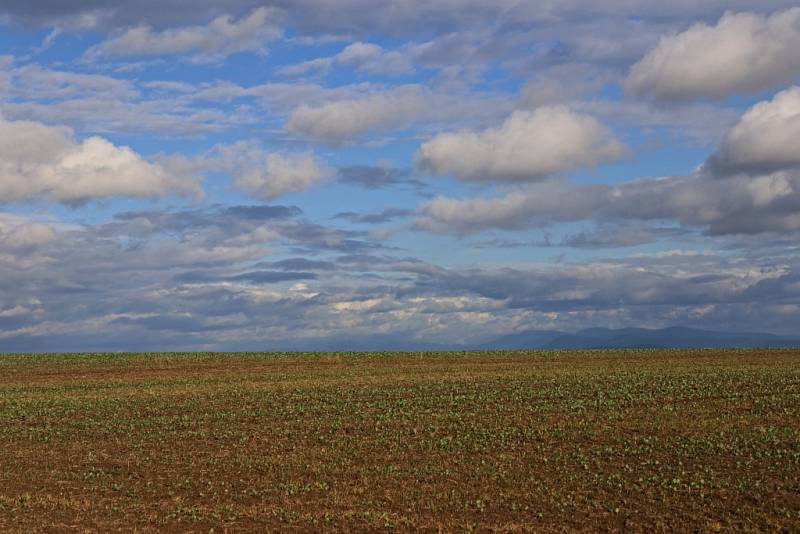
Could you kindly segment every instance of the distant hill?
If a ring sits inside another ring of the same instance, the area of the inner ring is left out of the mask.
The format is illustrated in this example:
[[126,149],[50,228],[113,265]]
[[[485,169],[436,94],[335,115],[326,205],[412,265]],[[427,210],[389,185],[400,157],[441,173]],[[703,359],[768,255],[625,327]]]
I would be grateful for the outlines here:
[[423,340],[416,340],[411,333],[393,333],[389,334],[378,334],[369,336],[301,338],[291,341],[231,343],[224,348],[229,351],[279,351],[346,352],[351,351],[360,352],[383,351],[439,351],[462,350],[466,348],[456,344],[452,345],[438,344]]
[[330,351],[334,352],[349,351],[449,351],[472,350],[525,349],[665,348],[796,347],[800,347],[800,337],[781,336],[764,333],[735,333],[711,331],[684,327],[672,327],[661,329],[628,328],[624,329],[590,328],[574,332],[551,330],[531,330],[472,343],[437,343],[426,340],[416,339],[411,331],[350,337],[338,336],[315,338],[300,338],[290,341],[283,340],[270,343],[232,343],[223,349],[233,351]]
[[502,336],[483,343],[479,346],[474,348],[485,349],[508,349],[531,348],[543,348],[549,346],[556,340],[572,335],[563,331],[543,330],[530,330],[518,333]]
[[629,328],[623,329],[591,328],[572,333],[553,331],[532,330],[511,335],[502,336],[481,344],[480,348],[513,349],[531,348],[564,349],[609,348],[693,348],[716,347],[722,348],[741,347],[800,347],[800,336],[794,338],[764,333],[750,332],[729,333],[682,327],[671,327],[662,329]]

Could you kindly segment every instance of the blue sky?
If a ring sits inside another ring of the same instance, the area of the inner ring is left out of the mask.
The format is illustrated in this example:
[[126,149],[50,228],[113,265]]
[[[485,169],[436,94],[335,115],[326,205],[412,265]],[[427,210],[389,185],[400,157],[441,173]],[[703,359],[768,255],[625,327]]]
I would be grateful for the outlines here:
[[800,330],[800,264],[797,253],[800,212],[800,8],[796,1],[620,2],[429,1],[423,2],[198,0],[190,11],[179,0],[141,1],[134,6],[101,0],[71,3],[6,1],[0,11],[0,350],[242,349],[423,344],[458,345],[528,330],[687,325],[727,331],[754,330],[790,334]]

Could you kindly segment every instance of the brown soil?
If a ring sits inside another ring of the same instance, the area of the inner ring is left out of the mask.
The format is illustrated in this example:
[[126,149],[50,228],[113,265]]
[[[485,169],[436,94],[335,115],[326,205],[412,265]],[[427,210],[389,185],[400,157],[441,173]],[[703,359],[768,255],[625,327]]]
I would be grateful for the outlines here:
[[641,532],[800,531],[800,350],[739,350],[731,351],[627,351],[455,353],[449,354],[191,355],[0,356],[0,532],[168,531],[185,532],[311,531],[463,531],[502,532],[625,531]]

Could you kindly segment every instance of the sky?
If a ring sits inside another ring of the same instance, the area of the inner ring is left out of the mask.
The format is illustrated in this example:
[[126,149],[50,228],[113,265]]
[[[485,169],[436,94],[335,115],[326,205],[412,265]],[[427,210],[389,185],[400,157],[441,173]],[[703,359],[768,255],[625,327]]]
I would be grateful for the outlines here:
[[474,344],[526,330],[688,326],[727,332],[800,333],[800,2],[795,1],[486,0],[198,0],[84,1],[0,1],[0,351],[153,350],[256,350]]

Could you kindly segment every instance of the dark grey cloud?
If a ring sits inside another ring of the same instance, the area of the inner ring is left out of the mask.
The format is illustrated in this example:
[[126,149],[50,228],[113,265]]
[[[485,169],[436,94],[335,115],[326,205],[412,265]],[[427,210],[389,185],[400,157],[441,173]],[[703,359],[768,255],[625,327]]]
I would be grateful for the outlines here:
[[344,212],[336,214],[333,218],[346,219],[352,223],[365,224],[379,224],[389,222],[398,218],[403,218],[408,217],[413,214],[412,210],[401,208],[388,208],[376,213],[365,213],[361,214],[353,212]]
[[233,206],[225,209],[225,213],[233,216],[239,218],[254,220],[282,219],[301,216],[302,211],[299,207],[293,206],[284,206],[276,205],[274,206],[260,205],[258,206]]
[[281,271],[256,270],[234,275],[226,275],[222,273],[211,270],[203,270],[201,271],[191,271],[183,272],[172,278],[175,282],[187,284],[203,284],[229,282],[249,282],[259,284],[271,284],[290,281],[309,280],[313,280],[317,278],[316,274],[311,272]]
[[343,230],[306,221],[301,218],[302,210],[293,206],[268,205],[256,206],[224,206],[217,205],[209,208],[172,211],[135,211],[116,214],[113,222],[98,227],[96,231],[102,234],[113,235],[123,231],[142,239],[167,232],[188,233],[208,245],[227,247],[233,245],[278,242],[311,253],[329,250],[344,252],[384,248],[381,244],[369,239],[368,233]]
[[469,243],[471,247],[477,249],[509,249],[551,247],[567,247],[581,249],[605,249],[631,247],[670,240],[676,240],[686,245],[696,233],[686,228],[674,227],[660,227],[637,223],[632,221],[624,223],[603,223],[578,232],[566,232],[563,236],[556,238],[548,230],[541,239],[516,239],[498,238],[486,239]]
[[769,0],[756,4],[743,0],[714,0],[700,3],[681,0],[667,4],[657,4],[644,0],[598,3],[587,0],[572,0],[549,4],[534,2],[513,2],[509,0],[488,3],[478,0],[461,0],[454,2],[431,2],[416,0],[401,5],[377,3],[366,0],[348,0],[332,3],[321,0],[229,0],[223,4],[210,0],[196,0],[189,11],[182,0],[142,0],[131,5],[110,0],[85,0],[76,4],[53,0],[26,2],[19,0],[5,0],[0,8],[0,13],[24,24],[61,24],[107,28],[145,24],[161,27],[201,23],[217,16],[227,14],[238,17],[259,7],[275,7],[285,11],[291,24],[304,32],[321,32],[341,34],[364,34],[379,31],[395,35],[442,33],[465,28],[481,28],[488,24],[505,24],[511,27],[552,24],[566,20],[589,21],[623,12],[629,15],[659,20],[714,19],[727,10],[753,10],[767,12],[795,5],[791,0]]
[[163,331],[175,334],[195,334],[201,332],[212,332],[220,330],[224,328],[223,326],[210,324],[205,318],[201,318],[184,315],[176,313],[172,314],[155,315],[143,318],[138,318],[122,317],[109,321],[110,327],[124,327],[159,332]]
[[[795,279],[797,274],[781,275],[779,270],[767,268],[744,269],[734,263],[728,264],[721,258],[684,253],[671,256],[635,257],[619,260],[598,261],[588,264],[575,263],[544,267],[529,271],[509,268],[492,270],[476,269],[460,271],[447,270],[422,276],[415,287],[417,291],[427,292],[437,288],[441,292],[453,295],[472,294],[503,301],[511,308],[533,309],[544,312],[561,312],[578,310],[643,309],[662,306],[675,308],[688,306],[729,305],[759,301],[763,304],[770,303],[769,294],[762,289],[780,284],[784,302],[797,303],[798,289],[789,290],[783,278]],[[705,270],[712,265],[718,271],[710,277]],[[677,273],[672,269],[678,264],[685,272]]]
[[275,269],[286,271],[295,271],[299,270],[314,271],[330,271],[336,269],[336,264],[330,261],[312,260],[304,258],[291,258],[273,262],[261,262],[255,267]]
[[258,271],[253,271],[229,277],[224,280],[230,281],[244,281],[262,284],[266,284],[289,281],[309,280],[313,280],[317,278],[316,273],[306,272],[297,272],[265,271],[262,270]]
[[681,228],[656,227],[637,225],[633,223],[626,224],[604,224],[594,228],[565,236],[560,245],[572,247],[594,249],[628,247],[646,244],[669,239],[677,239],[684,243],[691,231]]
[[339,181],[343,183],[361,186],[367,189],[377,189],[391,186],[404,185],[409,185],[417,187],[421,187],[425,185],[416,179],[410,178],[410,170],[406,169],[397,169],[393,168],[358,165],[339,168]]
[[470,246],[475,249],[504,249],[527,248],[542,246],[548,244],[543,240],[525,240],[515,239],[494,238],[471,242]]

